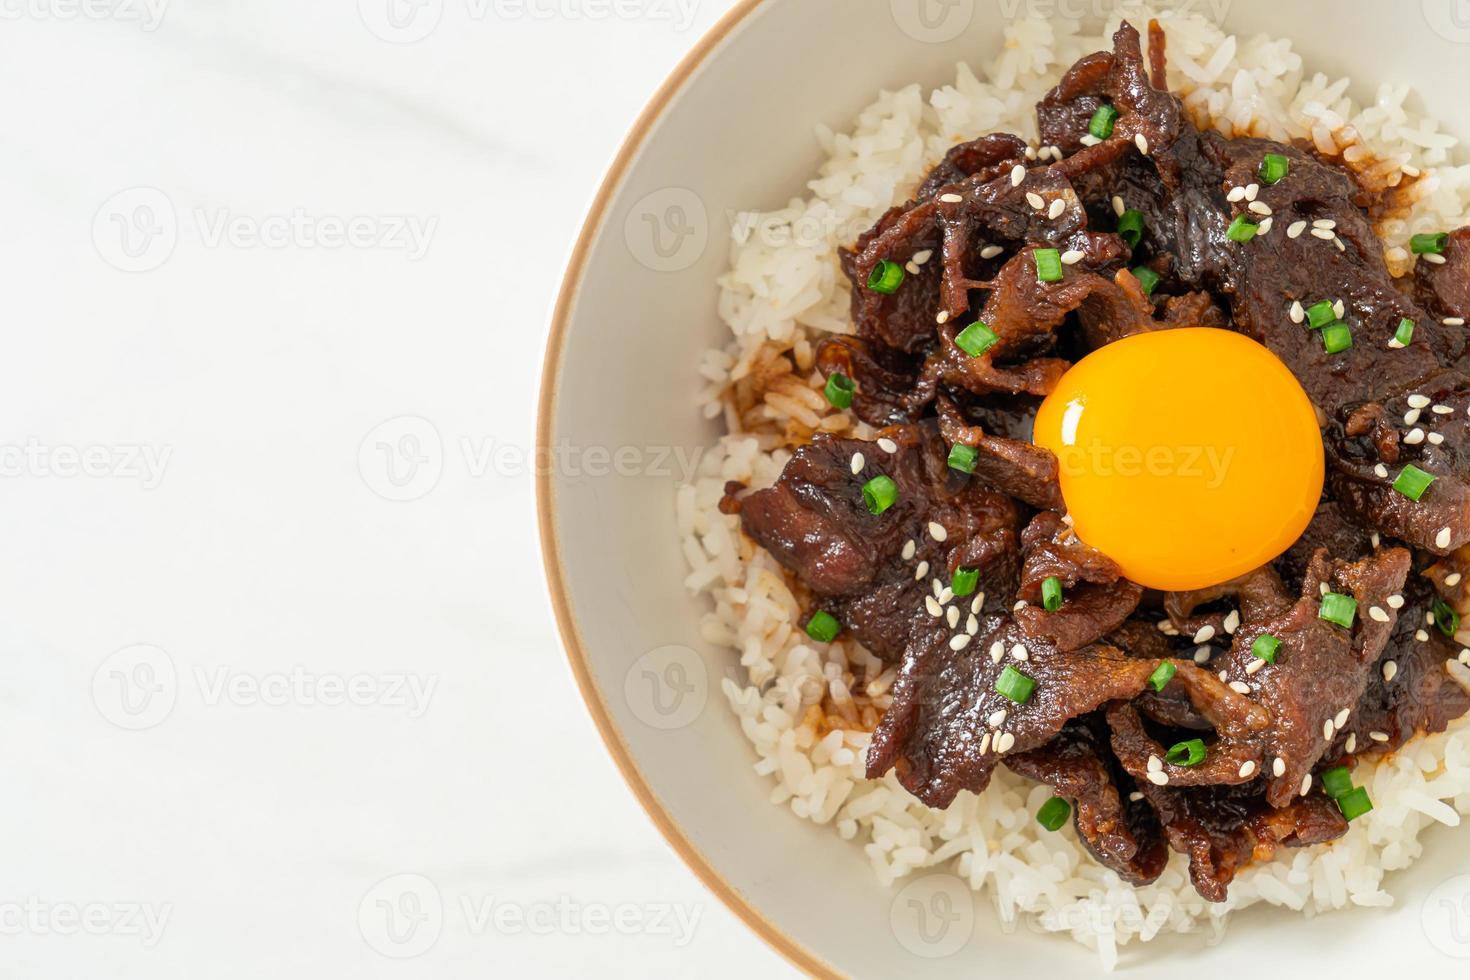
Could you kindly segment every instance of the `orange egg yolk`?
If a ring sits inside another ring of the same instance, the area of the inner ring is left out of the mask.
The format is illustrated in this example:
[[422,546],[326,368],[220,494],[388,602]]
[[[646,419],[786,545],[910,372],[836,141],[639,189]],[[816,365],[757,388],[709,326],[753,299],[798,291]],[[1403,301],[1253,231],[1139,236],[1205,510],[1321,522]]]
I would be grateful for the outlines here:
[[1036,420],[1034,441],[1059,457],[1061,491],[1079,538],[1118,562],[1127,578],[1144,586],[1173,592],[1216,585],[1266,564],[1285,552],[1305,530],[1318,504],[1324,480],[1323,445],[1314,408],[1290,370],[1266,348],[1233,331],[1200,328],[1162,331],[1134,336],[1097,350],[1071,369],[1042,406]]

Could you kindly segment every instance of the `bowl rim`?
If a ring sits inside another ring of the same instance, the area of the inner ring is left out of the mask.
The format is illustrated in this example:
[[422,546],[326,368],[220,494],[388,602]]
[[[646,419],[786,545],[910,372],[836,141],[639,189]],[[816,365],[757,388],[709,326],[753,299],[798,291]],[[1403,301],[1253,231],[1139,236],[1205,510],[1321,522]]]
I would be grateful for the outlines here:
[[[557,630],[581,696],[605,746],[622,777],[661,835],[704,886],[766,943],[804,973],[821,978],[840,978],[837,970],[765,917],[745,895],[728,882],[671,817],[641,772],[604,702],[603,694],[593,678],[587,653],[568,599],[555,517],[551,468],[537,468],[535,495],[543,567]],[[572,250],[551,315],[538,397],[536,435],[537,446],[554,446],[553,428],[559,392],[558,383],[571,313],[582,284],[591,247],[602,230],[610,204],[651,131],[692,76],[726,38],[768,0],[738,0],[682,58],[645,105],[622,142],[590,206]]]

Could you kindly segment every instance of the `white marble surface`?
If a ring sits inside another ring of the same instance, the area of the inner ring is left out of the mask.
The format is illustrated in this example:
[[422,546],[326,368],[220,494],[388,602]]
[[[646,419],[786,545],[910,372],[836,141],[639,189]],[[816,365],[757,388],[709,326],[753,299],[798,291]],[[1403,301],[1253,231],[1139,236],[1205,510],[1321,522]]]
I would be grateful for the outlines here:
[[[647,95],[729,3],[723,0],[434,0],[391,0],[406,19],[387,21],[390,0],[5,0],[0,5],[0,296],[6,342],[0,398],[0,769],[0,975],[33,978],[390,977],[780,975],[791,971],[715,901],[668,851],[613,769],[577,699],[543,601],[529,471],[515,459],[529,447],[547,310],[567,251],[602,171]],[[419,900],[418,930],[386,931],[388,904],[401,925]],[[410,480],[403,453],[429,459]]]

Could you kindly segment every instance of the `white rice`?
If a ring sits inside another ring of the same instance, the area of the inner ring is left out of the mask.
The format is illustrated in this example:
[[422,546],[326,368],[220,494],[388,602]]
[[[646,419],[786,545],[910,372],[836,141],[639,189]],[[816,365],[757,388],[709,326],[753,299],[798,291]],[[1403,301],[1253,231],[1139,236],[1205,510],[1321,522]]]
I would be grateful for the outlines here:
[[[800,603],[784,570],[740,534],[737,519],[718,512],[726,480],[769,486],[791,454],[815,430],[867,436],[865,426],[825,405],[811,350],[824,334],[850,332],[848,289],[836,253],[913,191],[923,174],[955,143],[998,130],[1037,140],[1034,105],[1079,56],[1109,47],[1117,17],[1094,34],[1059,19],[1027,19],[1010,25],[1004,50],[983,75],[961,63],[954,84],[925,94],[917,85],[880,96],[846,133],[817,130],[829,160],[809,185],[810,195],[775,212],[746,214],[737,224],[730,271],[721,280],[720,312],[734,337],[701,360],[707,417],[724,416],[728,432],[704,459],[697,481],[677,491],[678,522],[691,570],[686,584],[714,602],[702,625],[705,639],[737,650],[744,681],[723,680],[724,691],[772,786],[770,801],[861,844],[880,881],[887,886],[920,868],[945,866],[991,897],[1005,924],[1025,917],[1044,930],[1069,933],[1113,968],[1121,945],[1175,931],[1219,935],[1230,912],[1261,902],[1310,913],[1351,906],[1389,906],[1384,876],[1418,859],[1422,829],[1470,815],[1470,724],[1413,743],[1387,762],[1358,769],[1377,807],[1332,845],[1281,852],[1277,860],[1244,869],[1222,905],[1204,902],[1189,884],[1186,861],[1176,853],[1163,877],[1145,888],[1130,887],[1086,853],[1071,827],[1048,834],[1033,817],[1052,790],[999,770],[985,794],[963,793],[945,812],[924,807],[890,776],[873,782],[863,777],[867,733],[888,704],[893,672],[856,644],[839,642],[819,652],[799,629]],[[1360,106],[1345,95],[1349,80],[1307,75],[1289,40],[1230,36],[1202,17],[1171,13],[1154,4],[1168,32],[1171,83],[1199,122],[1229,133],[1306,139],[1364,169],[1369,181],[1391,188],[1420,171],[1413,219],[1382,226],[1390,265],[1400,274],[1412,265],[1402,245],[1414,230],[1459,228],[1470,211],[1470,167],[1452,164],[1457,140],[1406,107],[1409,86],[1384,84],[1372,105]],[[1130,5],[1128,15],[1141,29],[1151,11]]]

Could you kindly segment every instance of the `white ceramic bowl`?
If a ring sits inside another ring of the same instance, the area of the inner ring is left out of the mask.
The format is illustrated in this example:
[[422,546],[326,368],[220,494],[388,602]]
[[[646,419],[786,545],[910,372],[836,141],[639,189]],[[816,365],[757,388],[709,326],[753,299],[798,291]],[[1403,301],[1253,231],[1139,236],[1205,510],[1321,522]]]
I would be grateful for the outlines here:
[[[842,130],[881,87],[948,82],[958,61],[981,63],[998,51],[1004,19],[1025,11],[1095,14],[1108,0],[745,0],[702,41],[654,98],[613,165],[578,241],[554,316],[545,369],[538,435],[542,446],[571,448],[538,479],[540,521],[550,590],[571,662],[589,708],[628,782],[668,840],[708,886],[771,944],[811,974],[885,976],[1002,975],[1039,968],[1069,976],[1096,971],[1096,956],[1065,939],[1001,929],[985,897],[955,906],[954,937],[934,958],[912,941],[914,894],[881,888],[857,846],[769,804],[770,785],[752,771],[753,754],[718,690],[720,677],[734,675],[735,655],[700,641],[698,603],[687,595],[673,506],[678,459],[660,457],[664,446],[694,453],[717,435],[695,412],[697,354],[725,337],[715,311],[715,280],[726,264],[730,212],[780,206],[800,191],[822,159],[811,132],[819,122]],[[1329,969],[1446,976],[1465,968],[1426,939],[1425,922],[1452,912],[1436,905],[1435,886],[1470,871],[1470,830],[1428,832],[1428,857],[1390,882],[1401,903],[1393,910],[1356,910],[1312,919],[1258,908],[1237,917],[1224,944],[1193,936],[1128,948],[1123,963],[1135,977],[1238,975],[1243,970]],[[1196,9],[1223,13],[1227,30],[1291,36],[1309,65],[1334,74],[1353,73],[1364,101],[1381,82],[1412,82],[1425,109],[1461,134],[1470,133],[1470,13],[1461,0],[1197,0]],[[1469,909],[1460,911],[1466,943],[1456,950],[1470,958]]]

